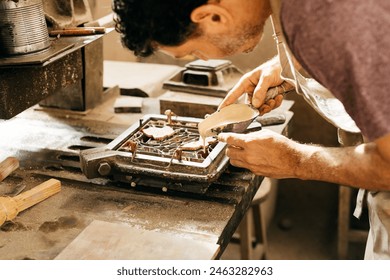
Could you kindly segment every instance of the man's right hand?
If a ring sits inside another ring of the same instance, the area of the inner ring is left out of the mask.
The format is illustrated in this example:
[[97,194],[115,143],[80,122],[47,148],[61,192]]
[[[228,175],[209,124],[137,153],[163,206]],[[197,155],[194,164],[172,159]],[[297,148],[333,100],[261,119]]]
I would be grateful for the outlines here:
[[280,76],[281,68],[278,57],[277,56],[245,74],[226,96],[220,105],[218,109],[220,109],[236,102],[242,95],[247,94],[247,101],[253,105],[254,107],[259,109],[260,115],[266,113],[279,106],[283,99],[283,95],[277,95],[274,99],[270,99],[265,104],[266,93],[269,88],[280,85],[283,81]]

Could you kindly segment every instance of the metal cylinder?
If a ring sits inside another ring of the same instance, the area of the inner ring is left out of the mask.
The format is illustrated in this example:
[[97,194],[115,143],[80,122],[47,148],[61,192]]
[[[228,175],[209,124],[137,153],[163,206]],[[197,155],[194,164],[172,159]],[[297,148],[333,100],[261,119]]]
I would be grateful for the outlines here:
[[32,4],[23,6],[18,6],[12,1],[0,1],[0,56],[4,56],[24,54],[40,51],[46,49],[50,46],[50,43],[42,2]]

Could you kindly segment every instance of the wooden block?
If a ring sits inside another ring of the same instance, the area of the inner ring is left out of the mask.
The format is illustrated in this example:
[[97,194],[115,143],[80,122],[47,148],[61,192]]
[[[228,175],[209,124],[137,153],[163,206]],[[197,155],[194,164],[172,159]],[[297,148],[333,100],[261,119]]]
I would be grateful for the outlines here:
[[220,245],[203,240],[191,239],[172,233],[165,233],[134,228],[124,224],[119,224],[95,220],[82,231],[55,259],[60,260],[161,260],[197,259],[201,260],[214,259],[219,250]]
[[143,101],[143,98],[139,97],[127,96],[121,96],[116,98],[114,105],[114,112],[117,113],[141,113]]
[[4,180],[7,176],[17,169],[19,168],[19,161],[17,158],[13,157],[9,157],[4,160],[5,161],[0,162],[0,182]]
[[159,97],[160,105],[160,113],[163,114],[168,109],[175,113],[176,115],[181,116],[189,117],[204,118],[205,115],[214,113],[223,99],[219,97],[214,97],[205,95],[184,93],[180,92],[168,91],[164,94]]

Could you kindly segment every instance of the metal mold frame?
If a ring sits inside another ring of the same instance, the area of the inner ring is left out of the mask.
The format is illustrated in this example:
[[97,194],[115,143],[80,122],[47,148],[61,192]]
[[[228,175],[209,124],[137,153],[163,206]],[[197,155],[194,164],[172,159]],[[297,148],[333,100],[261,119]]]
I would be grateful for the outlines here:
[[[123,144],[151,120],[166,120],[166,115],[150,114],[143,117],[139,123],[135,123],[115,139],[104,147],[96,148],[80,151],[80,159],[81,169],[87,178],[107,177],[130,184],[133,187],[140,185],[144,186],[161,188],[165,190],[171,189],[180,191],[200,193],[204,193],[210,184],[218,179],[228,166],[229,160],[225,153],[226,144],[218,142],[207,157],[201,162],[188,161],[143,154],[135,152],[123,151],[118,150]],[[186,117],[176,117],[173,121],[178,122],[199,123],[202,119]]]

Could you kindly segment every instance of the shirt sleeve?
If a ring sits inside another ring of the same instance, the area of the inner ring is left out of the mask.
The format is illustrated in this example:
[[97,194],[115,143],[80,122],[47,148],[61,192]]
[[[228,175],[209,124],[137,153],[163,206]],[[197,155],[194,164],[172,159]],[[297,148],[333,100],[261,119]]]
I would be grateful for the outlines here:
[[281,10],[281,20],[284,34],[291,50],[301,64],[310,75],[333,93],[343,104],[346,110],[355,121],[365,137],[372,140],[390,133],[390,114],[386,111],[390,110],[390,100],[388,90],[390,86],[390,38],[388,34],[390,29],[390,0],[368,0],[364,1],[356,0],[331,1],[317,0],[283,0]]

